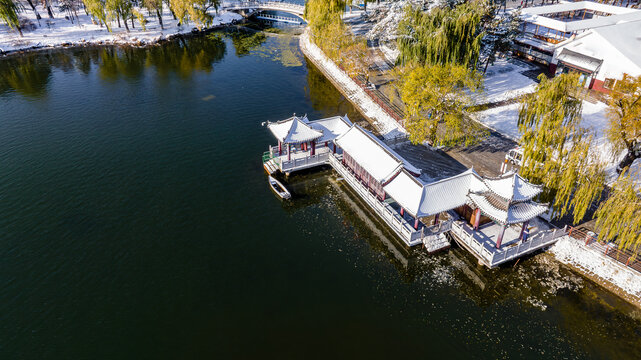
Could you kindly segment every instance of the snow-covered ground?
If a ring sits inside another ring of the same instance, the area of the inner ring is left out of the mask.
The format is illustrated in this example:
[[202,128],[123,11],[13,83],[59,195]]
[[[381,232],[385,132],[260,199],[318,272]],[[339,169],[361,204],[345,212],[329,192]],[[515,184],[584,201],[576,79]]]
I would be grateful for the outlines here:
[[[42,18],[39,25],[35,14],[30,7],[21,12],[19,17],[28,19],[35,25],[35,30],[23,29],[24,37],[20,37],[18,33],[10,28],[4,23],[0,23],[0,53],[33,48],[58,46],[63,44],[110,43],[124,44],[129,43],[152,43],[171,35],[190,32],[195,26],[192,21],[179,27],[177,21],[173,19],[168,8],[164,6],[163,17],[164,30],[162,30],[157,18],[153,16],[149,16],[146,10],[137,9],[145,15],[148,22],[144,32],[137,19],[134,20],[135,30],[131,26],[131,21],[127,22],[131,32],[126,31],[125,27],[118,28],[115,20],[111,24],[114,33],[109,33],[106,28],[92,23],[90,16],[86,15],[82,9],[78,9],[79,22],[74,19],[74,23],[64,18],[66,14],[53,7],[55,19],[49,19],[46,10],[40,4],[36,7]],[[220,11],[215,17],[212,26],[230,23],[234,20],[243,19],[239,14],[229,12]],[[215,15],[212,9],[211,15]]]
[[613,260],[592,249],[587,247],[580,241],[569,236],[565,236],[549,249],[560,262],[577,267],[585,271],[609,282],[613,284],[632,296],[637,298],[641,303],[641,274],[625,267]]
[[374,125],[381,134],[388,139],[399,135],[405,133],[405,130],[380,106],[372,100],[370,96],[330,59],[324,53],[321,49],[310,41],[308,29],[300,38],[300,44],[301,48],[306,55],[312,59],[314,63],[323,68],[340,86],[347,95],[348,99],[359,107],[363,114],[374,122]]
[[525,94],[534,92],[536,88],[536,82],[532,79],[522,74],[523,72],[528,71],[535,70],[535,67],[519,60],[502,58],[504,59],[497,59],[494,64],[488,66],[487,70],[484,77],[484,91],[475,96],[475,104],[481,104],[494,103],[518,97]]
[[[600,102],[592,103],[587,101],[583,101],[582,126],[592,129],[595,135],[593,151],[600,156],[602,162],[606,163],[606,171],[608,175],[607,183],[612,183],[617,178],[616,167],[624,154],[617,157],[613,157],[610,144],[606,136],[606,130],[608,125],[608,121],[606,115],[607,104]],[[520,138],[517,126],[519,104],[517,103],[493,108],[472,114],[474,118],[490,128],[499,132],[516,141]],[[641,183],[640,173],[641,163],[637,159],[631,168],[631,173],[636,174],[637,182]]]

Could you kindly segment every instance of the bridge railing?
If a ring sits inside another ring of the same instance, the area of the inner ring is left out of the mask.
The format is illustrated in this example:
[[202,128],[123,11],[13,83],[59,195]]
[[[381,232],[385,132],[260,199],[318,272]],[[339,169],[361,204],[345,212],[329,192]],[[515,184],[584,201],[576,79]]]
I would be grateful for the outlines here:
[[284,8],[301,11],[304,11],[304,6],[302,5],[288,2],[252,0],[249,1],[240,0],[236,1],[224,1],[221,7],[224,9],[231,9],[252,8],[269,7],[280,8]]

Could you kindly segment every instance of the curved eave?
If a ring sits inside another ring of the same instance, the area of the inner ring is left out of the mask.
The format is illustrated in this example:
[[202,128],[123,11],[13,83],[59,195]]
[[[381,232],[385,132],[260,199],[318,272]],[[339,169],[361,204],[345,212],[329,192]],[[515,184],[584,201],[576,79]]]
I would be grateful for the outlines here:
[[547,205],[535,203],[531,201],[518,203],[510,205],[507,211],[497,208],[488,202],[486,198],[482,195],[474,193],[470,193],[468,196],[472,203],[481,209],[482,213],[496,222],[505,225],[509,225],[518,223],[522,223],[538,216],[548,211]]

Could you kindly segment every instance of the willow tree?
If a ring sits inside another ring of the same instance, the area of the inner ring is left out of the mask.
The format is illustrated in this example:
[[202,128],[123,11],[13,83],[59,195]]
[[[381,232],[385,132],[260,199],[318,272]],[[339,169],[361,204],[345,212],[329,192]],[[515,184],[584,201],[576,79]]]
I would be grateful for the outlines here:
[[23,36],[22,30],[20,26],[20,22],[18,17],[18,13],[22,11],[22,5],[21,5],[13,0],[0,0],[0,19],[4,21],[10,28],[18,31],[21,37]]
[[544,190],[540,196],[542,201],[551,202],[555,216],[563,216],[572,210],[575,223],[583,219],[590,205],[599,198],[603,190],[605,175],[604,167],[597,155],[590,151],[593,137],[588,131],[580,126],[582,111],[581,93],[578,74],[564,74],[550,80],[542,74],[539,78],[540,82],[536,92],[525,97],[520,104],[518,122],[518,127],[521,134],[520,144],[523,148],[524,158],[520,173],[531,182],[544,185]]
[[170,0],[170,9],[173,15],[178,21],[178,25],[180,26],[187,22],[189,9],[193,7],[192,1],[188,0]]
[[615,241],[621,248],[633,250],[634,254],[638,254],[641,246],[641,200],[634,183],[629,173],[625,170],[619,177],[615,183],[609,198],[600,205],[596,213],[597,220],[596,227],[599,234],[599,239],[605,241]]
[[99,20],[101,27],[103,23],[109,32],[112,32],[112,29],[108,22],[109,21],[109,17],[106,4],[106,0],[83,0],[87,11],[95,18]]
[[338,23],[342,23],[340,16],[343,12],[345,8],[345,0],[310,0],[306,2],[304,15],[310,27],[313,37],[319,37],[325,32],[329,26],[334,26]]
[[329,57],[338,62],[341,57],[341,49],[344,49],[353,43],[353,37],[342,20],[340,15],[344,12],[345,6],[345,1],[337,0],[311,0],[306,2],[305,11],[305,17],[309,24],[311,31],[311,37],[315,44],[321,48],[325,53]]
[[620,155],[625,151],[625,155],[617,167],[617,172],[621,173],[631,165],[636,159],[641,157],[641,76],[635,78],[624,73],[623,79],[617,81],[609,96],[607,115],[609,122],[607,134],[613,146],[614,155]]
[[162,11],[163,1],[161,0],[143,0],[142,3],[143,7],[147,9],[149,13],[155,13],[155,14],[158,19],[160,27],[161,25],[161,30],[164,30],[163,22],[162,17]]
[[[481,77],[475,71],[471,71],[465,66],[447,64],[449,65],[433,65],[419,66],[403,69],[400,88],[401,100],[405,103],[407,119],[405,125],[409,133],[409,138],[413,144],[418,144],[427,141],[433,145],[452,145],[464,143],[469,145],[483,138],[481,128],[478,124],[467,119],[463,110],[472,103],[470,92],[478,91],[481,87]],[[444,132],[437,132],[440,123],[444,125]]]
[[457,64],[475,68],[478,59],[484,33],[481,28],[481,19],[485,14],[486,10],[481,1],[470,1],[451,8],[447,6],[436,7],[428,12],[419,7],[408,7],[403,20],[399,23],[397,43],[400,53],[397,61],[402,65],[415,64],[421,65],[448,64]]

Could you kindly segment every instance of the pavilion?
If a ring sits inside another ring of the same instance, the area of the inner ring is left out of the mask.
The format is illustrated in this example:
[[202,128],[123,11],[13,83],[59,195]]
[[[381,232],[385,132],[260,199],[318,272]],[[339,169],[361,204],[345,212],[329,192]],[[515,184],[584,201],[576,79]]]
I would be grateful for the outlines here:
[[[532,200],[542,192],[542,187],[530,183],[516,173],[508,173],[496,178],[481,177],[473,168],[451,177],[427,183],[420,179],[421,169],[415,167],[374,135],[357,125],[352,125],[346,117],[337,117],[313,121],[302,118],[294,117],[267,125],[279,142],[278,147],[270,147],[271,161],[276,161],[281,171],[288,172],[329,163],[341,176],[388,226],[409,246],[423,243],[430,252],[449,247],[449,239],[443,234],[450,230],[460,244],[471,252],[485,265],[492,267],[549,245],[563,234],[552,233],[537,227],[535,233],[530,233],[529,224],[532,219],[548,211],[548,206]],[[425,224],[425,218],[433,218],[432,224]],[[440,217],[445,214],[448,219],[442,223]],[[514,229],[520,223],[520,231]]]

